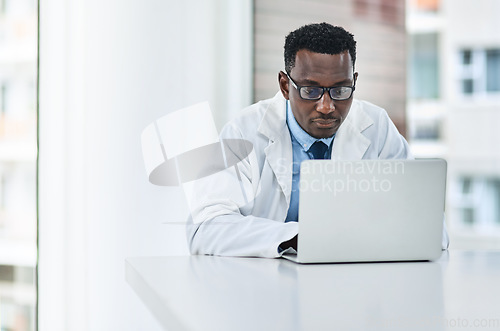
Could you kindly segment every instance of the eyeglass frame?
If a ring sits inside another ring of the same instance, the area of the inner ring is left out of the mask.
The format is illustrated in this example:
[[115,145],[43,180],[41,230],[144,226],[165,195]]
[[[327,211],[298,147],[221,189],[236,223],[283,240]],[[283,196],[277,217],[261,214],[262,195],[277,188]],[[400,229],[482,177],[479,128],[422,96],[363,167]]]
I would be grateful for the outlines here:
[[[321,99],[326,91],[328,91],[328,93],[331,99],[335,101],[343,101],[347,100],[351,98],[355,90],[356,81],[355,83],[355,80],[353,86],[335,86],[331,87],[311,86],[303,86],[299,85],[291,78],[290,74],[286,71],[285,72],[286,76],[288,77],[294,87],[298,92],[301,99],[309,101],[317,101]],[[307,99],[303,97],[302,97],[300,89],[307,87],[318,88],[322,89],[322,92],[320,96],[316,99]],[[349,97],[341,99],[336,98],[332,97],[331,93],[329,92],[333,89],[337,89],[338,88],[350,88],[351,90]]]

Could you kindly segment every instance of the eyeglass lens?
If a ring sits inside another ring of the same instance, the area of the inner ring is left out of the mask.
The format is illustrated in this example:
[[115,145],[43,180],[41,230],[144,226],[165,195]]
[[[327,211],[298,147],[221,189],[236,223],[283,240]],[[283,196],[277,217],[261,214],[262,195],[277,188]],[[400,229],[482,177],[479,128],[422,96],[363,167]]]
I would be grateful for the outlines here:
[[300,87],[300,93],[301,97],[305,99],[316,100],[321,98],[323,94],[325,89],[329,90],[330,97],[335,100],[342,100],[350,98],[352,91],[352,87],[334,87],[330,88],[314,87]]

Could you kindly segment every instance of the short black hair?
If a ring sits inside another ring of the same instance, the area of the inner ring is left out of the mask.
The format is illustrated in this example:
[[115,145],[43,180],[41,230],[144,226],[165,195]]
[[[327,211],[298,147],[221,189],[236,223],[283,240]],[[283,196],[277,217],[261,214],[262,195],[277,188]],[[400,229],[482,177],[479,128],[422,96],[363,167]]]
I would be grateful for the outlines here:
[[295,65],[295,61],[296,55],[299,50],[304,49],[317,53],[334,55],[348,51],[351,56],[353,68],[356,60],[356,42],[353,35],[341,27],[332,25],[328,23],[321,23],[305,25],[289,33],[285,40],[284,52],[285,70],[289,73]]

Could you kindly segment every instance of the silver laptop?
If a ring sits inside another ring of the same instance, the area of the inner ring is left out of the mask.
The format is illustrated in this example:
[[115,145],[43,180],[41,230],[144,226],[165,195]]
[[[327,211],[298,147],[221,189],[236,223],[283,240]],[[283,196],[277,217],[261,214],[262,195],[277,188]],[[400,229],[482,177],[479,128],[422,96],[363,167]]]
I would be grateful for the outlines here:
[[298,251],[296,255],[284,254],[285,258],[300,263],[367,262],[382,261],[408,261],[437,259],[441,253],[445,199],[446,161],[439,159],[430,160],[366,160],[356,161],[312,160],[304,161],[301,165],[300,183]]

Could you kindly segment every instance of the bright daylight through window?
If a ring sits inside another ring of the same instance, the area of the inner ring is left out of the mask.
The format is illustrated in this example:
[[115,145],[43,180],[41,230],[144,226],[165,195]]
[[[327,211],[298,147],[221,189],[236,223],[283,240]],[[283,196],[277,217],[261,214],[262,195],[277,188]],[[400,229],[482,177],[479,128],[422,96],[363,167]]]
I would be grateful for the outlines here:
[[36,106],[37,94],[36,90],[37,72],[37,0],[0,0],[0,330],[19,331],[34,331],[36,300],[35,276],[36,256]]

